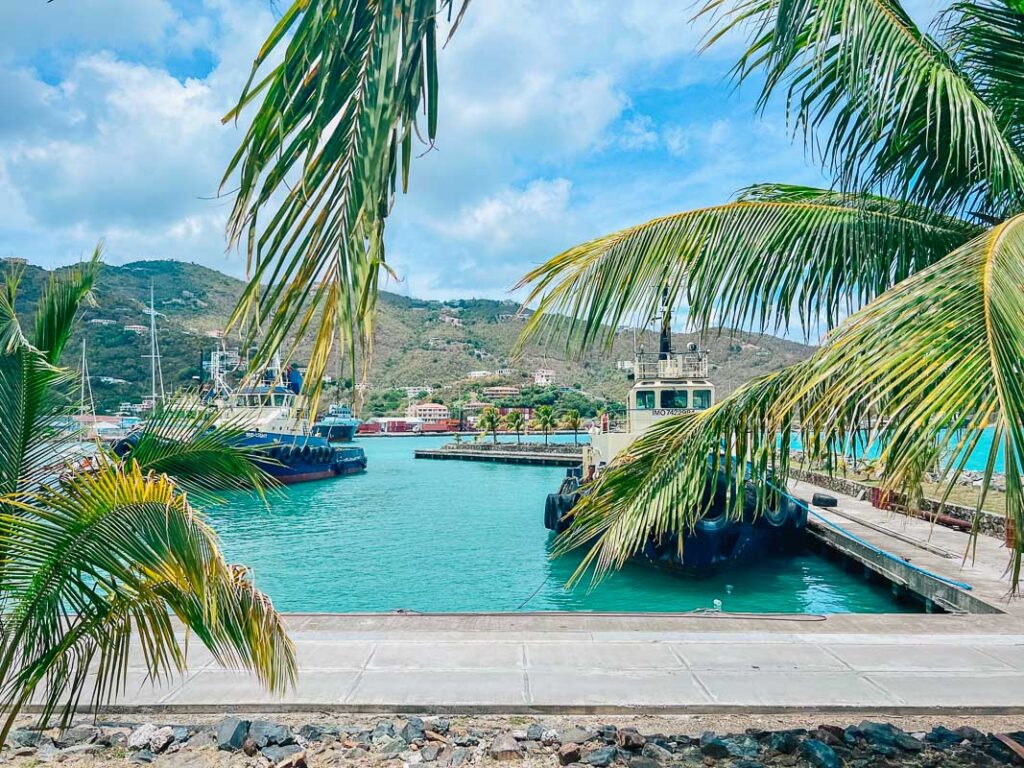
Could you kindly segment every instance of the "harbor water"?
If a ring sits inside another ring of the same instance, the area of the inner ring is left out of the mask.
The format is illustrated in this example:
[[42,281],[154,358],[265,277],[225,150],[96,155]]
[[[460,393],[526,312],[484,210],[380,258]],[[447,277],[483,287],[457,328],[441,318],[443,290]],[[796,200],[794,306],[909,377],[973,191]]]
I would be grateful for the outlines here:
[[279,610],[314,612],[386,612],[401,609],[424,612],[604,611],[657,612],[712,609],[719,600],[724,611],[801,613],[900,612],[912,609],[892,599],[889,590],[816,554],[774,559],[702,580],[691,580],[632,564],[592,589],[588,582],[570,591],[563,587],[579,562],[579,555],[550,560],[553,537],[542,525],[545,496],[557,488],[564,469],[471,462],[414,460],[414,449],[440,447],[449,437],[368,438],[358,441],[367,454],[370,469],[365,474],[295,485],[272,495],[268,508],[251,495],[233,494],[225,504],[206,510],[230,560],[251,566],[257,585],[269,594]]

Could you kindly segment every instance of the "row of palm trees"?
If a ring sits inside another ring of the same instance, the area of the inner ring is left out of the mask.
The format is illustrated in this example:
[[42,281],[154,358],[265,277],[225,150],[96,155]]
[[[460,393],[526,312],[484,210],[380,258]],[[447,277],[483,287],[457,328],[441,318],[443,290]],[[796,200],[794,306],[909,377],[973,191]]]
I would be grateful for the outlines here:
[[[578,444],[578,434],[584,420],[577,409],[568,409],[559,417],[551,405],[541,405],[536,410],[530,426],[534,429],[543,433],[546,446],[548,442],[549,434],[560,426],[564,429],[573,430],[574,444]],[[497,431],[501,428],[516,434],[517,444],[521,444],[521,435],[527,427],[526,418],[520,410],[511,410],[502,416],[496,407],[488,407],[481,411],[476,423],[477,427],[484,433],[490,432],[494,442],[497,443]]]

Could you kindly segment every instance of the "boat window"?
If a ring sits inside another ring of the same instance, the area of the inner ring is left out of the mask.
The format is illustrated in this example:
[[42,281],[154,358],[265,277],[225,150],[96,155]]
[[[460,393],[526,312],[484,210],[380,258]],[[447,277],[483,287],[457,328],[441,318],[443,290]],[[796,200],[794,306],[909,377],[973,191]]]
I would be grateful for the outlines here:
[[655,408],[655,393],[651,390],[638,390],[635,392],[636,400],[636,409],[641,410],[649,410]]
[[695,390],[693,393],[693,408],[698,409],[705,409],[711,407],[711,390]]
[[683,409],[688,407],[688,390],[663,390],[660,394],[660,407],[668,409]]

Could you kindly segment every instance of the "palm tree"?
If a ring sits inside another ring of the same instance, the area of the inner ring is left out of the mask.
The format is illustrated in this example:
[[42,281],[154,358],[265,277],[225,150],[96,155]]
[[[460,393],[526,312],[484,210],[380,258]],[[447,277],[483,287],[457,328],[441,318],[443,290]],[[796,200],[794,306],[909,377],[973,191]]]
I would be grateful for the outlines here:
[[557,427],[557,420],[552,406],[548,405],[542,405],[537,408],[535,413],[534,420],[536,428],[543,431],[545,444],[548,445],[548,438],[549,432]]
[[583,420],[578,410],[574,409],[569,409],[563,414],[562,421],[563,428],[572,430],[574,438],[574,445],[578,445],[578,432],[583,423]]
[[[1024,11],[1004,0],[953,3],[944,13],[935,36],[920,31],[896,0],[710,0],[702,12],[715,20],[711,41],[730,31],[747,30],[752,43],[735,68],[738,79],[765,77],[760,105],[782,88],[796,124],[834,182],[828,190],[764,183],[742,190],[731,203],[661,218],[578,245],[525,276],[540,309],[525,332],[530,337],[553,315],[567,316],[574,351],[609,339],[618,321],[635,313],[650,319],[666,294],[671,305],[687,303],[692,324],[705,331],[715,323],[761,331],[789,328],[792,317],[806,330],[821,324],[830,332],[811,359],[758,378],[704,412],[665,419],[636,443],[574,511],[574,524],[561,543],[564,550],[599,538],[576,575],[593,566],[598,576],[624,562],[652,536],[689,527],[702,515],[715,469],[757,480],[762,507],[788,477],[790,430],[799,423],[808,458],[835,468],[840,450],[869,423],[882,419],[886,428],[868,431],[885,467],[883,487],[915,498],[940,445],[953,441],[939,469],[949,495],[986,426],[996,432],[977,506],[982,507],[1000,446],[1005,454],[1008,512],[1018,524],[1024,519],[1024,385],[1018,369],[1024,354],[1024,81]],[[1013,585],[1018,585],[1022,546],[1018,536],[1013,552]],[[743,492],[731,494],[730,512],[740,514]]]
[[501,418],[497,409],[493,407],[487,407],[482,410],[477,421],[477,426],[483,433],[491,432],[494,444],[497,444],[497,430],[501,424]]
[[524,416],[520,410],[515,409],[509,411],[504,418],[504,422],[507,429],[514,432],[516,436],[517,445],[521,445],[521,433],[526,425]]
[[[757,183],[723,204],[667,216],[574,246],[524,277],[539,308],[526,329],[529,338],[552,316],[568,318],[565,337],[572,352],[608,341],[625,318],[653,319],[662,300],[688,307],[688,319],[697,331],[720,325],[758,331],[825,328],[827,340],[810,359],[751,382],[706,411],[662,420],[584,499],[562,544],[569,547],[600,538],[582,565],[602,572],[623,562],[653,535],[688,527],[704,513],[709,457],[726,473],[749,472],[762,489],[784,482],[789,466],[788,433],[799,422],[809,458],[828,462],[869,417],[888,426],[869,435],[879,444],[886,488],[902,493],[918,486],[934,446],[954,439],[940,472],[949,494],[986,426],[996,437],[977,506],[984,502],[1001,446],[1007,473],[1007,515],[1024,531],[1024,384],[1018,366],[1024,352],[1024,97],[1024,12],[1011,0],[953,0],[932,35],[921,31],[896,0],[708,0],[701,14],[712,23],[709,45],[728,33],[747,33],[751,44],[735,66],[736,78],[764,83],[758,107],[782,91],[794,126],[832,181],[827,188]],[[264,353],[282,342],[289,328],[306,329],[319,306],[325,310],[311,365],[314,379],[338,327],[349,342],[368,333],[392,188],[408,177],[415,113],[425,110],[428,142],[435,135],[437,106],[435,1],[413,0],[398,7],[369,0],[295,0],[255,61],[252,79],[231,118],[262,94],[262,102],[231,168],[241,182],[230,227],[236,239],[249,230],[252,281],[236,316],[259,307],[269,328]],[[461,18],[466,2],[441,0],[437,7]],[[1018,535],[1013,551],[1013,584],[1019,581],[1022,545]],[[258,214],[277,202],[276,191],[286,200],[265,222]],[[732,511],[738,514],[743,494],[732,495]],[[269,63],[284,48],[282,64]]]
[[25,332],[15,313],[20,271],[7,272],[0,286],[0,611],[0,705],[7,713],[0,730],[1,742],[25,704],[35,697],[45,722],[59,709],[62,723],[68,721],[88,687],[94,707],[106,702],[125,687],[130,644],[140,642],[149,677],[157,681],[186,668],[185,648],[176,629],[176,620],[206,645],[219,662],[243,664],[272,689],[282,691],[296,676],[294,648],[268,598],[253,587],[244,569],[224,562],[215,535],[189,500],[209,497],[214,487],[261,485],[264,477],[245,450],[236,447],[241,430],[215,428],[213,414],[174,408],[155,415],[132,449],[122,456],[101,450],[87,471],[75,465],[62,425],[73,375],[58,364],[80,305],[91,300],[99,254],[88,264],[52,276],[37,305],[32,333]]

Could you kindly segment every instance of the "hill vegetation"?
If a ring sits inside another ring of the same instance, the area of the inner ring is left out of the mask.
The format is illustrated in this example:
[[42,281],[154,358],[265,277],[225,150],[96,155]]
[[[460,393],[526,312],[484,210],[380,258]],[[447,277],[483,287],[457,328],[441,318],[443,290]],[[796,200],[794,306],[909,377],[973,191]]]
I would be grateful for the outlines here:
[[[505,384],[523,387],[525,396],[540,403],[551,398],[530,387],[535,369],[553,370],[555,385],[588,394],[590,399],[622,400],[629,385],[623,371],[616,369],[616,362],[631,359],[635,335],[630,330],[618,333],[611,348],[571,361],[558,346],[530,345],[516,362],[509,357],[523,325],[515,302],[484,299],[467,299],[444,302],[422,300],[384,292],[380,300],[368,380],[367,412],[391,412],[404,406],[396,388],[432,388],[432,395],[445,402],[468,399],[488,385]],[[126,330],[124,326],[149,326],[147,308],[152,284],[158,318],[159,338],[165,386],[169,390],[194,383],[202,374],[201,361],[223,342],[228,348],[239,347],[238,336],[220,340],[206,335],[223,329],[244,283],[201,265],[175,261],[140,261],[119,266],[103,265],[96,287],[97,306],[84,309],[62,363],[76,369],[80,365],[81,339],[85,337],[91,381],[98,412],[114,412],[122,401],[138,401],[150,391],[149,333]],[[750,378],[807,357],[813,348],[777,337],[722,333],[699,339],[695,335],[677,334],[674,343],[679,347],[690,341],[700,341],[710,352],[711,375],[720,397]],[[19,313],[31,311],[49,274],[43,269],[28,265],[21,280]],[[654,334],[639,334],[636,341],[652,351],[658,345]],[[466,378],[471,371],[488,371],[494,375],[486,378]],[[573,407],[589,410],[581,399],[571,399]],[[300,345],[298,363],[307,348]]]

